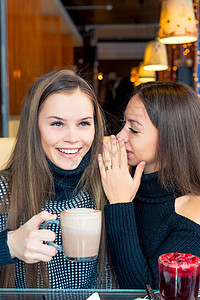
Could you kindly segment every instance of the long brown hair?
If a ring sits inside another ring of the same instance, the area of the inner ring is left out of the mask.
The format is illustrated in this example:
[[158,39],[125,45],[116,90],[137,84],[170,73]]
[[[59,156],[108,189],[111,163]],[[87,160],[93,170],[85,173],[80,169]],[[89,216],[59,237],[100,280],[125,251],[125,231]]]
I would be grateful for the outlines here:
[[[50,198],[53,191],[53,180],[41,143],[40,132],[38,126],[38,116],[41,106],[49,95],[60,92],[71,93],[79,89],[91,99],[94,109],[95,137],[91,149],[91,158],[88,166],[85,170],[79,183],[82,189],[87,189],[95,200],[98,208],[102,210],[106,200],[105,199],[101,183],[97,160],[98,153],[102,152],[102,144],[104,133],[104,123],[101,111],[97,99],[93,90],[89,84],[72,70],[61,70],[46,74],[39,78],[30,88],[25,99],[21,115],[19,129],[14,150],[7,167],[0,173],[7,178],[9,189],[2,205],[0,205],[0,213],[10,210],[9,211],[6,227],[12,230],[19,228],[21,222],[25,223],[34,215],[39,213],[45,202]],[[27,265],[29,264],[25,264],[26,276],[26,283],[27,287],[37,287],[37,282],[43,282],[43,287],[48,286],[48,278],[46,270],[46,265],[42,263]],[[0,284],[4,287],[14,287],[14,275],[15,265],[7,265],[2,268],[1,273]],[[10,193],[9,203],[7,206],[6,199]]]
[[159,176],[161,182],[166,188],[179,191],[184,194],[191,193],[200,194],[200,100],[195,92],[188,86],[182,83],[162,82],[153,82],[142,84],[135,89],[134,94],[137,94],[143,103],[152,122],[159,132],[157,160],[160,167]]

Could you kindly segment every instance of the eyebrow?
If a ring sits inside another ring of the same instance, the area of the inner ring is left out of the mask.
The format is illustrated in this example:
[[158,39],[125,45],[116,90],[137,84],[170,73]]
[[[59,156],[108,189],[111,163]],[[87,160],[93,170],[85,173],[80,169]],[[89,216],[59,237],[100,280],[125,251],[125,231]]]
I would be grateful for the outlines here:
[[143,126],[140,122],[135,119],[126,118],[128,117],[124,114],[124,117],[128,122],[133,123],[137,123],[139,126],[143,127]]
[[132,123],[136,123],[140,126],[143,127],[143,125],[139,122],[136,120],[132,119],[128,119],[129,122]]
[[[62,121],[66,121],[66,119],[56,116],[49,116],[48,119],[52,118]],[[82,121],[90,119],[93,120],[93,117],[87,116],[89,117],[85,117],[78,120],[78,121]]]

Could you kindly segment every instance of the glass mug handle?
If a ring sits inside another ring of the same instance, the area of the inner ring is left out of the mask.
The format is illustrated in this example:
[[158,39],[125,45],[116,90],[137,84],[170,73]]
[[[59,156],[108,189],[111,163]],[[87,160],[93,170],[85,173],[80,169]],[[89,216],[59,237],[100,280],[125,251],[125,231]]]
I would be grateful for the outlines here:
[[[47,220],[49,221],[45,221],[42,227],[42,229],[47,229],[48,226],[53,223],[57,225],[58,226],[60,226],[60,224],[59,220]],[[63,251],[63,247],[56,244],[54,242],[46,241],[47,244],[53,246],[59,251]]]

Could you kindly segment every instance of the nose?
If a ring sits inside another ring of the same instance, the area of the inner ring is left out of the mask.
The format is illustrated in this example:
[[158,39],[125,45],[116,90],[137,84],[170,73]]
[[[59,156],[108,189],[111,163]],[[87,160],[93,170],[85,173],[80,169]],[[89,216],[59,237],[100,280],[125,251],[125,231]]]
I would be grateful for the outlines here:
[[127,143],[128,141],[128,134],[126,126],[124,126],[121,131],[117,134],[117,139],[120,138],[125,142],[123,143]]
[[79,138],[78,133],[77,135],[76,128],[74,127],[67,127],[65,131],[63,139],[65,142],[74,143],[78,142]]

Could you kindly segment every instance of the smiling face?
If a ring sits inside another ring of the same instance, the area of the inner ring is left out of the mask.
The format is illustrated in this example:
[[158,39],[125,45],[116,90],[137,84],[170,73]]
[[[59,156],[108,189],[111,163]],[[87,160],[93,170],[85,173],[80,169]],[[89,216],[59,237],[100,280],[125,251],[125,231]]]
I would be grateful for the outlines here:
[[94,123],[94,111],[92,102],[87,95],[77,89],[76,91],[70,94],[64,93],[56,93],[51,95],[46,99],[39,112],[38,123],[41,137],[41,141],[44,152],[51,162],[60,168],[66,170],[73,170],[77,168],[83,158],[90,148],[93,142],[95,132]]
[[146,165],[144,173],[150,173],[158,170],[156,162],[156,158],[158,138],[158,130],[153,124],[148,115],[143,103],[136,94],[130,101],[125,111],[124,116],[124,126],[117,136],[117,138],[121,138],[125,143],[126,148],[127,152],[128,164],[132,166],[136,166],[140,161],[145,161]]

